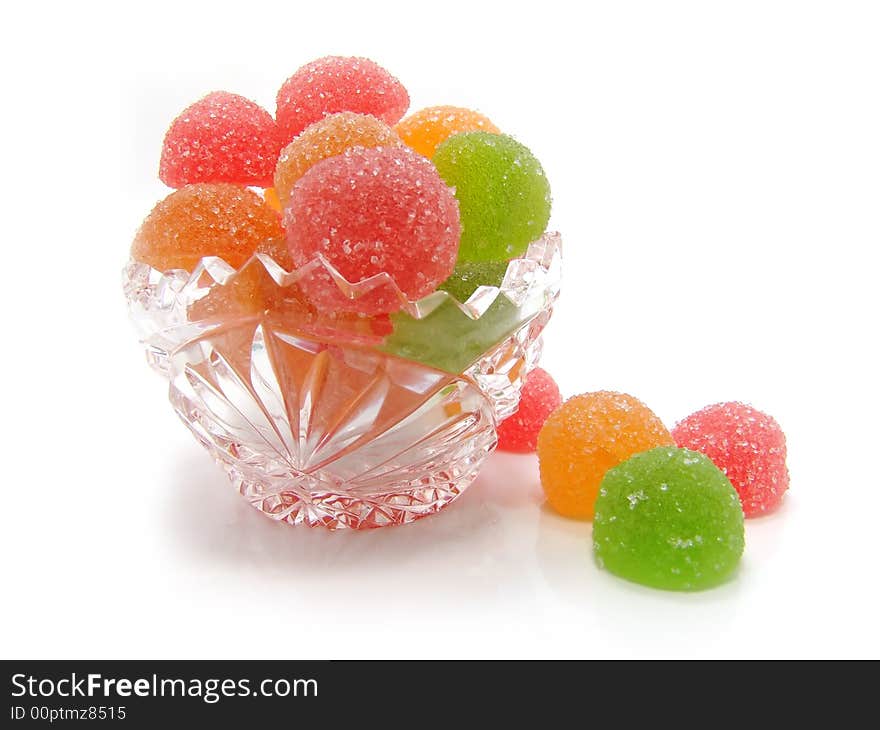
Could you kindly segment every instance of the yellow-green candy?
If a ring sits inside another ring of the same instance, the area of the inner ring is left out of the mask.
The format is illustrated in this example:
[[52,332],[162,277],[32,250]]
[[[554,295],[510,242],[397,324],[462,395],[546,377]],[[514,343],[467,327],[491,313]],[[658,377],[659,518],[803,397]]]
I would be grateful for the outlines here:
[[727,477],[704,454],[686,449],[659,447],[633,456],[607,472],[601,484],[595,507],[593,538],[595,555],[599,564],[620,577],[652,587],[671,590],[700,590],[722,583],[734,572],[744,549],[743,512],[736,492]]
[[506,261],[522,255],[530,243],[542,235],[549,220],[551,204],[550,187],[541,165],[529,149],[509,136],[484,132],[470,132],[452,136],[438,146],[432,160],[446,184],[454,188],[459,205],[462,230],[458,261]]
[[439,289],[446,291],[456,298],[460,302],[466,302],[479,286],[500,286],[503,281],[508,265],[508,261],[497,261],[479,262],[459,261],[456,266],[451,276],[440,285]]

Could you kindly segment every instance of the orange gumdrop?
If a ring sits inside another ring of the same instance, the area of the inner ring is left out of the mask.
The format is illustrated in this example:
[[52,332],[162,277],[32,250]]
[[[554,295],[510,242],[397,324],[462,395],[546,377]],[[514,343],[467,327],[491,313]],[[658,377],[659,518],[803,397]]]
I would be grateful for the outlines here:
[[175,191],[157,204],[142,224],[134,239],[131,250],[131,257],[160,271],[175,269],[193,270],[204,256],[218,256],[235,268],[239,268],[251,257],[261,243],[275,239],[283,239],[280,217],[258,194],[245,188],[229,184],[192,184]]
[[370,148],[401,144],[399,137],[387,124],[372,116],[347,111],[327,116],[309,126],[281,151],[276,167],[274,181],[276,194],[282,208],[286,207],[294,185],[311,167],[325,159],[340,155],[350,148],[358,146]]
[[[254,260],[242,267],[224,284],[214,286],[208,295],[197,301],[190,307],[189,316],[191,320],[210,319],[229,319],[234,317],[273,314],[297,324],[304,314],[310,314],[312,310],[296,285],[279,286],[262,261]],[[275,238],[262,241],[256,246],[254,254],[263,254],[270,257],[288,273],[295,268],[285,238]]]
[[455,106],[434,106],[420,110],[405,118],[395,126],[394,130],[405,144],[423,156],[432,158],[437,146],[453,135],[461,133],[480,131],[497,134],[501,131],[485,116],[475,111]]
[[286,238],[281,237],[264,240],[260,242],[253,253],[267,255],[286,271],[289,272],[296,268],[292,258]]
[[283,211],[277,192],[273,187],[264,189],[263,195],[265,202],[273,209],[280,213]]
[[537,449],[542,487],[549,503],[554,510],[567,517],[590,520],[593,516],[595,500],[606,472],[631,456],[658,446],[673,446],[674,442],[668,430],[654,413],[638,399],[623,393],[600,391],[576,396],[568,400],[551,414],[539,433]]

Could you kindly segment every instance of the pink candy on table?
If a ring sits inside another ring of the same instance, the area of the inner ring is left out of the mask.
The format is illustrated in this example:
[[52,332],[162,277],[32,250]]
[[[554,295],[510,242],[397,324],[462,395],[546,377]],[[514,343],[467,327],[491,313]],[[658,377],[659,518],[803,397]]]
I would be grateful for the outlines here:
[[786,441],[780,425],[770,416],[741,402],[726,402],[709,406],[683,419],[671,432],[676,444],[705,454],[729,479],[739,495],[745,516],[753,517],[772,511],[778,507],[789,485],[789,475],[786,463]]
[[529,453],[536,451],[538,434],[547,418],[563,402],[558,386],[550,375],[540,367],[536,367],[528,375],[522,390],[518,411],[500,424],[497,429],[499,450],[520,453]]

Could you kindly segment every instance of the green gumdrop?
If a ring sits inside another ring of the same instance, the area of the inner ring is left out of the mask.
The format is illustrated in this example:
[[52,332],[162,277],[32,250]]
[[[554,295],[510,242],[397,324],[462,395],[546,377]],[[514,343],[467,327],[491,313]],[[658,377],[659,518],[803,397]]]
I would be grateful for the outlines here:
[[681,448],[659,447],[634,456],[608,471],[602,481],[596,502],[593,530],[594,551],[599,564],[618,576],[652,587],[671,590],[700,590],[720,584],[732,574],[744,550],[743,512],[736,492],[727,477],[704,454]]
[[415,319],[402,310],[391,315],[394,330],[386,339],[380,350],[404,359],[416,361],[437,369],[456,374],[460,374],[484,354],[511,335],[526,321],[522,313],[508,297],[501,293],[478,319],[473,319],[461,311],[458,305],[448,299],[423,319]]
[[468,300],[477,288],[481,286],[500,286],[504,278],[508,265],[508,261],[496,261],[478,262],[460,261],[456,266],[451,276],[440,285],[439,289],[446,291],[462,303]]
[[530,243],[542,235],[549,219],[551,206],[550,187],[541,165],[528,148],[508,136],[482,132],[471,132],[451,136],[438,147],[432,160],[445,182],[454,188],[459,205],[462,230],[458,261],[505,261],[522,255]]

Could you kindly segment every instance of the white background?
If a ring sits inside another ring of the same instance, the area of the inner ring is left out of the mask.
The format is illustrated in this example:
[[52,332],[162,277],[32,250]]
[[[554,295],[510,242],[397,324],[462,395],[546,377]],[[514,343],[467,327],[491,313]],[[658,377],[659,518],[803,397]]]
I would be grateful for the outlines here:
[[[873,2],[732,2],[482,3],[264,2],[65,4],[9,5],[2,24],[2,201],[3,431],[0,653],[6,658],[41,657],[878,657],[878,525],[877,250],[880,234],[880,16]],[[164,128],[185,105],[215,88],[246,94],[273,110],[275,89],[299,65],[327,53],[373,56],[408,85],[414,108],[442,102],[477,107],[532,148],[543,162],[554,189],[553,225],[566,237],[566,282],[557,315],[548,330],[545,363],[567,395],[601,388],[628,391],[648,403],[669,424],[711,401],[742,398],[775,415],[788,433],[792,490],[780,513],[747,523],[747,551],[736,580],[716,590],[687,596],[642,589],[597,570],[591,558],[590,524],[563,520],[542,506],[534,457],[495,456],[470,491],[443,513],[409,527],[358,534],[289,529],[270,522],[246,505],[174,416],[127,323],[119,276],[137,224],[165,191],[155,176]]]

